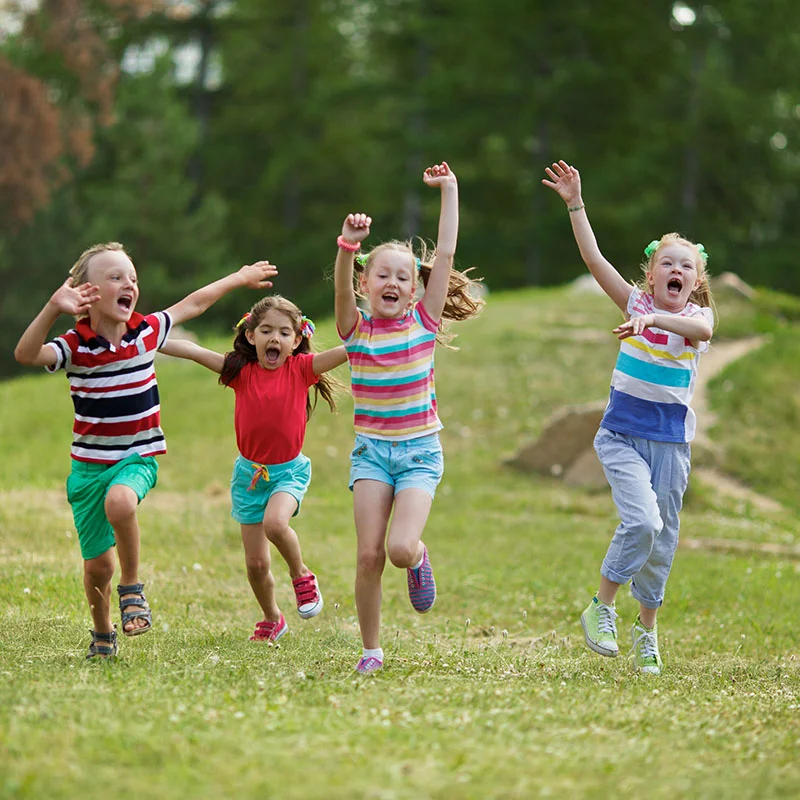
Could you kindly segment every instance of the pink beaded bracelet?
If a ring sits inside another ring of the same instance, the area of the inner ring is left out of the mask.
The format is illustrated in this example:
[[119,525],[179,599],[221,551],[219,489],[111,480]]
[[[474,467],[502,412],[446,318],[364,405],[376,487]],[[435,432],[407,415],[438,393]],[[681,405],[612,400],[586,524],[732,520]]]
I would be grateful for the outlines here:
[[361,245],[359,242],[353,243],[349,242],[340,234],[337,239],[337,244],[339,248],[349,252],[355,253],[360,249]]

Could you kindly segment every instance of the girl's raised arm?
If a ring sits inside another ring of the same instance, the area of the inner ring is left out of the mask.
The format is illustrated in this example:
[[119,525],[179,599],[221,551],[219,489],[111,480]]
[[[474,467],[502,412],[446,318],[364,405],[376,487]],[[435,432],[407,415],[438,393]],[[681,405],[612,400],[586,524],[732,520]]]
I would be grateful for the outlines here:
[[596,239],[588,220],[581,194],[580,176],[577,169],[561,160],[545,170],[551,180],[542,180],[543,184],[557,192],[567,205],[574,236],[582,258],[593,276],[604,291],[624,313],[627,313],[627,303],[633,288],[620,274],[612,264],[606,260],[599,249]]
[[174,340],[170,339],[159,349],[160,353],[170,356],[194,361],[199,364],[220,375],[224,362],[224,355],[218,353],[186,340]]
[[362,213],[348,214],[343,224],[342,235],[336,240],[339,247],[335,264],[334,282],[335,290],[335,314],[337,327],[340,335],[346,336],[356,325],[358,314],[353,279],[355,253],[359,248],[360,244],[369,234],[372,218]]
[[421,301],[427,311],[433,319],[438,321],[441,317],[447,297],[451,269],[453,265],[458,233],[459,218],[457,178],[446,162],[425,169],[423,180],[427,185],[441,188],[441,203],[438,234],[435,256],[423,297]]
[[312,369],[315,375],[320,375],[339,366],[347,361],[347,354],[344,346],[339,346],[313,355]]

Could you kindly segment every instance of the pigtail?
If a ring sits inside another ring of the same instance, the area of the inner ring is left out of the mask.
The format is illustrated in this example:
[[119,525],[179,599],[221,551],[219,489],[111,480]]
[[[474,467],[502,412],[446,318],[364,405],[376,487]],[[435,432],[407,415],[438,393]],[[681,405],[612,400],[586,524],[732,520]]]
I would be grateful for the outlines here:
[[236,334],[233,344],[233,349],[225,354],[223,364],[218,382],[222,385],[229,386],[247,364],[257,361],[257,355],[256,348],[246,338],[247,323],[253,318],[253,314],[249,313],[235,326]]
[[[307,420],[310,418],[316,406],[320,396],[327,402],[332,413],[337,410],[335,399],[335,391],[344,389],[343,385],[332,376],[325,373],[318,375],[318,382],[312,387],[314,394],[313,403],[310,392],[307,397],[306,406]],[[293,355],[314,353],[311,347],[311,337],[314,331],[313,325],[301,324],[300,331],[302,335],[301,341],[293,351]],[[311,323],[306,317],[301,318],[306,323]]]

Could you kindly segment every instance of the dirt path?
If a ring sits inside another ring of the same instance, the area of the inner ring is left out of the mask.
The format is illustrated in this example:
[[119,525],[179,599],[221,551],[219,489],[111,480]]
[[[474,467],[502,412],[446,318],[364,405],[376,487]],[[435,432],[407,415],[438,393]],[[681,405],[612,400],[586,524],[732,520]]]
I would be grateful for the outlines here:
[[[713,451],[714,445],[707,433],[716,421],[716,417],[709,407],[708,396],[708,383],[729,364],[761,346],[764,342],[764,337],[755,336],[711,346],[710,350],[702,356],[692,405],[697,417],[697,425],[694,445]],[[692,476],[713,487],[716,492],[732,499],[746,502],[763,511],[777,512],[782,509],[781,504],[744,486],[729,476],[711,467],[695,467],[692,472]]]
[[697,417],[697,424],[695,440],[697,445],[710,448],[713,446],[707,435],[707,431],[717,419],[709,407],[707,387],[710,381],[715,377],[729,364],[761,346],[764,341],[763,337],[756,336],[717,344],[713,344],[707,353],[702,355],[692,405]]

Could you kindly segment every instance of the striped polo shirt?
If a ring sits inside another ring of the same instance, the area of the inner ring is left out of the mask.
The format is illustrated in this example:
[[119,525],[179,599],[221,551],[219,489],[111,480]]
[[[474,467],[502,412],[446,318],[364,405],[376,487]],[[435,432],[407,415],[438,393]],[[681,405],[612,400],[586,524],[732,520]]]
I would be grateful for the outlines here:
[[75,328],[47,343],[56,352],[57,362],[46,368],[50,373],[65,368],[75,412],[71,453],[73,459],[85,462],[113,464],[130,455],[152,456],[166,453],[166,443],[160,424],[160,404],[154,364],[155,353],[167,340],[173,322],[167,312],[160,312],[145,316],[134,312],[127,324],[128,329],[117,348],[92,330],[86,317],[78,321]]
[[[609,401],[600,425],[610,430],[656,441],[673,442],[690,442],[695,436],[696,419],[690,404],[694,391],[700,354],[708,349],[708,342],[700,342],[697,349],[683,336],[654,327],[649,327],[642,334],[621,340],[620,349],[612,377]],[[630,318],[649,314],[670,314],[655,308],[653,296],[635,287],[629,298],[627,310]],[[676,316],[690,317],[701,315],[713,326],[713,311],[689,302]]]
[[357,322],[352,330],[342,337],[348,356],[351,375],[351,389],[354,400],[354,426],[356,432],[381,440],[407,440],[432,434],[441,429],[442,424],[437,415],[433,367],[435,340],[438,326],[421,303],[416,303],[412,310],[399,319],[374,318],[359,308]]

